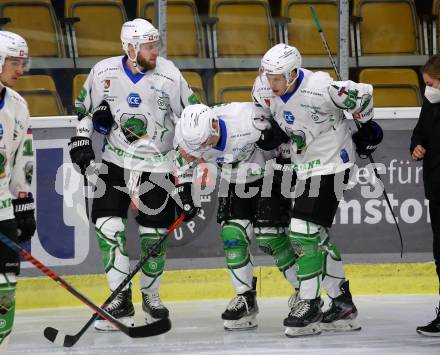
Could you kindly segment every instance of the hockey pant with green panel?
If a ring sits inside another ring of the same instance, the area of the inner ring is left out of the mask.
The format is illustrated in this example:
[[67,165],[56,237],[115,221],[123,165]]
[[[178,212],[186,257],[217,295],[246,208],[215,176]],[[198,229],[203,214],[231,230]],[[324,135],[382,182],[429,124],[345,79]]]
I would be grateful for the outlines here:
[[[109,285],[111,290],[114,290],[128,274],[130,269],[125,229],[126,223],[125,219],[118,217],[99,217],[96,222],[96,229],[98,241],[104,263],[104,267]],[[167,246],[165,241],[159,249],[155,253],[142,267],[141,280],[141,287],[144,292],[157,292],[160,282],[160,277],[163,272]],[[153,244],[157,241],[166,230],[161,228],[152,228],[139,226],[139,230],[141,241],[141,256],[145,255]],[[130,286],[127,285],[126,289]]]
[[341,287],[345,280],[345,274],[341,254],[337,246],[331,243],[329,235],[329,229],[321,226],[321,248],[323,255],[324,260],[323,271],[322,287],[326,290],[327,295],[333,299],[341,295],[342,294]]
[[5,354],[8,344],[13,326],[15,315],[15,304],[16,282],[16,278],[15,274],[11,273],[1,273],[0,276],[0,354]]
[[270,255],[274,258],[275,264],[279,270],[290,284],[296,289],[300,286],[297,278],[295,265],[296,261],[296,257],[288,236],[285,232],[285,228],[281,227],[255,227],[254,231],[257,244],[260,250],[266,254]]
[[297,287],[297,280],[294,266],[295,260],[293,250],[284,232],[284,228],[264,227],[253,228],[249,220],[233,219],[222,223],[222,228],[221,235],[223,242],[229,273],[235,290],[237,294],[241,294],[252,289],[252,277],[253,273],[252,260],[249,249],[250,240],[254,231],[258,245],[264,252],[274,257],[276,265],[293,287]]
[[252,259],[249,251],[250,241],[253,231],[253,227],[249,220],[232,219],[222,223],[221,230],[221,236],[225,253],[226,261],[229,273],[234,289],[237,294],[242,294],[252,289],[253,269]]
[[321,235],[321,231],[322,227],[316,224],[298,219],[292,217],[290,226],[289,237],[297,257],[297,277],[299,281],[300,299],[314,299],[320,296],[321,288],[323,265],[323,254],[320,247]]

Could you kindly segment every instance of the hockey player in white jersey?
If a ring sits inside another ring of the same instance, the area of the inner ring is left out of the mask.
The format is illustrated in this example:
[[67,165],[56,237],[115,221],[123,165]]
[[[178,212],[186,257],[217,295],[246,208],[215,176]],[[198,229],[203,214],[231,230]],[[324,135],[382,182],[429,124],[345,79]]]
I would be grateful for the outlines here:
[[[18,93],[11,89],[28,68],[28,48],[25,40],[20,36],[14,33],[6,31],[0,31],[0,207],[0,232],[15,242],[23,243],[29,240],[34,234],[36,227],[34,212],[34,200],[31,193],[31,184],[33,169],[33,160],[32,137],[27,103]],[[0,353],[5,354],[12,329],[15,315],[15,304],[16,276],[20,271],[19,255],[0,242]]]
[[[293,200],[289,236],[298,257],[298,278],[300,282],[300,300],[285,319],[286,335],[291,336],[319,334],[321,329],[328,330],[360,330],[360,325],[356,322],[357,310],[352,300],[348,282],[345,277],[340,252],[336,246],[330,242],[329,233],[343,191],[348,181],[350,170],[355,161],[353,142],[355,140],[357,152],[363,156],[371,154],[382,139],[382,130],[373,120],[372,86],[350,81],[333,81],[328,74],[321,72],[314,73],[301,67],[301,56],[297,48],[282,44],[278,44],[270,49],[261,60],[260,76],[256,79],[253,90],[253,97],[257,106],[266,110],[267,114],[271,114],[283,131],[290,137],[292,165],[297,174],[295,190],[304,192]],[[329,309],[323,315],[320,305],[321,279],[323,285],[332,301]],[[362,128],[352,136],[349,126],[343,111],[353,115],[360,123]]]
[[[110,290],[114,290],[129,272],[129,259],[127,254],[125,228],[128,208],[132,197],[139,195],[138,216],[141,250],[141,255],[145,254],[174,221],[175,211],[174,201],[168,196],[174,187],[172,174],[172,158],[169,153],[172,149],[175,121],[185,106],[199,102],[179,71],[172,62],[159,56],[160,42],[158,30],[143,18],[124,23],[121,32],[122,45],[125,55],[102,60],[93,67],[75,103],[79,119],[76,135],[71,140],[70,151],[72,162],[78,165],[83,174],[95,157],[92,147],[91,137],[94,130],[106,135],[102,158],[107,169],[100,171],[100,178],[106,183],[106,191],[103,197],[93,199],[92,220],[95,226]],[[165,242],[159,251],[145,263],[141,271],[142,303],[147,322],[168,317],[170,313],[159,298],[159,282],[164,269],[167,246]],[[131,289],[128,285],[107,308],[112,315],[128,324],[133,324],[133,310]],[[115,330],[109,323],[99,319],[94,326],[100,330]],[[187,213],[186,219],[193,217]]]
[[250,241],[253,234],[260,249],[274,258],[276,266],[294,288],[298,287],[295,269],[295,256],[286,232],[290,219],[288,213],[289,200],[280,195],[280,184],[270,178],[270,169],[266,169],[266,165],[274,156],[274,152],[264,152],[255,146],[260,138],[262,129],[266,127],[260,116],[261,111],[250,102],[223,104],[211,108],[202,104],[190,106],[185,109],[176,127],[175,145],[179,152],[176,159],[178,184],[176,189],[183,204],[188,211],[196,209],[191,191],[191,185],[195,178],[194,170],[199,162],[218,164],[221,168],[220,193],[217,220],[221,225],[221,234],[229,273],[236,295],[230,302],[222,315],[225,330],[253,329],[257,326],[256,316],[258,312],[256,297],[256,280],[253,276],[252,258],[250,252]]

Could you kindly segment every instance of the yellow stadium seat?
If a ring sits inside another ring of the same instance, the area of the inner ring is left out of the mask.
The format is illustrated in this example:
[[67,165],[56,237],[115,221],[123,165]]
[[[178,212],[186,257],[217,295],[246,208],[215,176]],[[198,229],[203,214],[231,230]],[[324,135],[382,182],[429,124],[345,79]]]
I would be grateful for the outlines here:
[[79,94],[82,87],[84,83],[88,76],[88,74],[78,74],[73,77],[72,95],[72,102],[73,104],[75,100]]
[[211,0],[209,12],[210,16],[218,17],[218,22],[215,26],[215,38],[218,57],[240,57],[255,56],[260,57],[274,44],[273,35],[273,25],[268,0]]
[[64,115],[65,113],[61,100],[57,92],[55,84],[52,78],[47,75],[27,75],[21,77],[14,88],[17,91],[24,97],[28,104],[31,117],[42,116],[55,116]]
[[339,46],[337,41],[339,26],[338,1],[334,0],[282,0],[281,7],[281,13],[283,17],[288,17],[292,20],[288,25],[288,43],[297,48],[303,56],[327,56],[327,53],[322,43],[314,21],[311,15],[310,6],[314,7],[317,13],[319,20],[324,31],[326,39],[333,54],[337,53]]
[[413,0],[354,0],[354,15],[358,16],[362,19],[358,25],[358,33],[360,40],[360,47],[361,55],[377,55],[404,54],[409,55],[420,54],[419,37],[419,23],[414,2]]
[[359,77],[359,82],[372,84],[374,88],[373,95],[375,107],[414,107],[421,106],[422,100],[417,73],[413,69],[405,68],[368,68],[361,70]]
[[192,89],[197,96],[200,102],[205,104],[207,103],[206,96],[204,91],[202,79],[200,75],[196,72],[188,71],[182,71],[181,73]]
[[65,17],[76,17],[81,20],[75,23],[74,26],[76,37],[77,53],[79,57],[89,57],[112,56],[121,55],[123,52],[120,39],[120,32],[123,24],[127,19],[125,9],[121,0],[65,0]]
[[[205,57],[205,53],[203,33],[195,2],[192,0],[167,0],[167,57],[174,57],[187,58],[196,57]],[[155,21],[155,15],[154,0],[138,0],[137,15],[141,18],[146,18]]]
[[27,1],[25,0],[0,0],[0,18],[9,18],[10,22],[3,26],[2,29],[20,34],[28,43],[30,56],[35,57],[65,57],[63,39],[61,29],[51,2],[50,0]]
[[439,23],[440,9],[440,1],[438,0],[433,0],[432,12],[433,16],[434,14],[435,20],[436,38],[433,38],[433,42],[434,40],[436,45],[437,51],[439,47],[440,49],[440,27]]
[[238,72],[220,72],[215,74],[213,81],[214,98],[216,104],[228,102],[248,102],[252,101],[252,90],[255,80],[259,73],[254,71],[240,71]]

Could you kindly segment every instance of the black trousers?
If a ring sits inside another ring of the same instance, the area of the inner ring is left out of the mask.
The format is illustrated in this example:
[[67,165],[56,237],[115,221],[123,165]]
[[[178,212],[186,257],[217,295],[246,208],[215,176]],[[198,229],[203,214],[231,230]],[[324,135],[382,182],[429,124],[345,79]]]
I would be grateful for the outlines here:
[[437,275],[439,279],[439,294],[440,292],[440,201],[436,200],[429,200],[429,208],[431,223],[433,234],[433,253],[436,269]]

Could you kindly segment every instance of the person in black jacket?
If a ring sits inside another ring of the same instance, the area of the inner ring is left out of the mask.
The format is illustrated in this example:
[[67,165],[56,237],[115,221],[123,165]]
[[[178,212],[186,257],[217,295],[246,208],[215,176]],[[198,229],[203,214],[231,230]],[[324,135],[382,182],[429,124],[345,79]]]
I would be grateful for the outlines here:
[[[425,92],[425,97],[418,122],[414,129],[411,139],[410,151],[413,159],[417,161],[423,159],[423,174],[425,193],[426,197],[429,201],[429,210],[433,235],[433,253],[436,267],[436,271],[440,282],[440,55],[436,54],[430,58],[421,70],[426,87]],[[436,318],[426,326],[417,327],[417,332],[426,336],[440,336],[440,305],[436,310]]]

